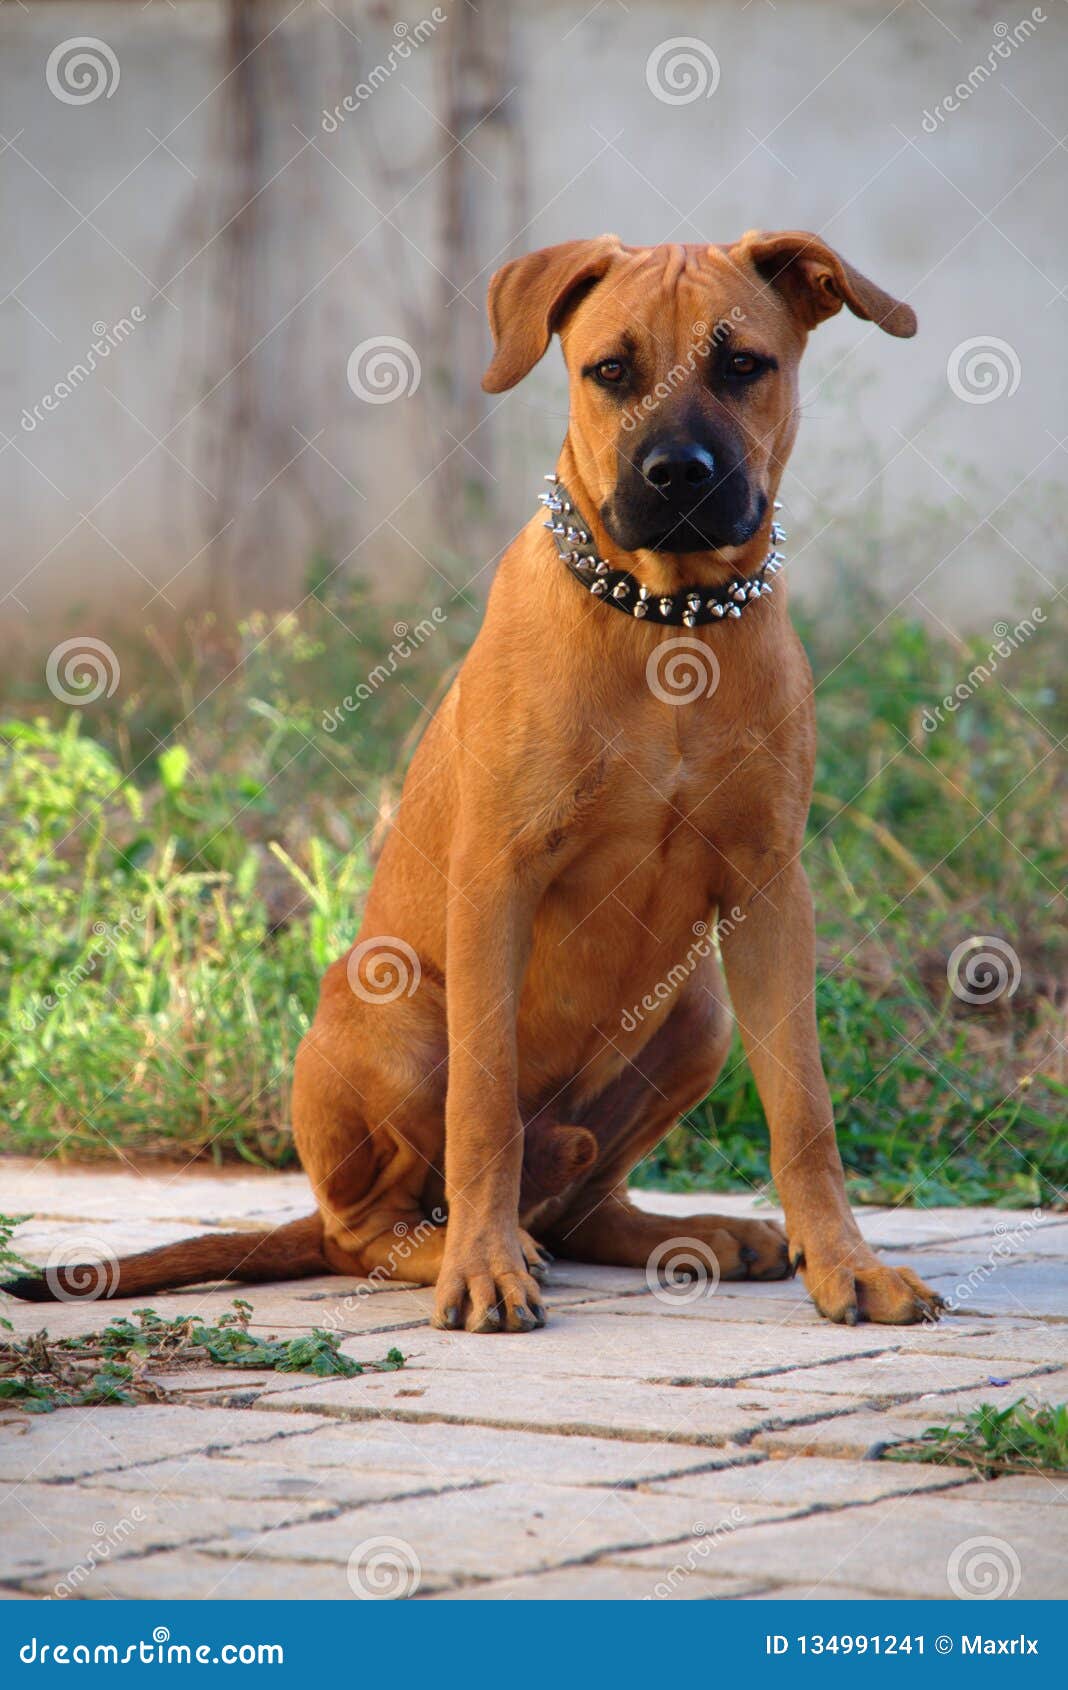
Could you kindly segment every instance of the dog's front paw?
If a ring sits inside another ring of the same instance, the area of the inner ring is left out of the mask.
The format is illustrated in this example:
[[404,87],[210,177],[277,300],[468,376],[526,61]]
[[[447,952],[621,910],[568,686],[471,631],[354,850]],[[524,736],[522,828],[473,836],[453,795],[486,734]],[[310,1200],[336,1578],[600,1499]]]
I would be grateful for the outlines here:
[[432,1324],[440,1329],[454,1331],[465,1329],[471,1333],[528,1332],[544,1325],[546,1317],[536,1281],[530,1270],[530,1253],[523,1247],[529,1236],[518,1234],[511,1239],[471,1241],[452,1245],[447,1239],[444,1258],[438,1278]]
[[847,1240],[838,1250],[825,1250],[818,1255],[797,1249],[791,1255],[819,1312],[834,1322],[853,1325],[861,1321],[899,1325],[937,1319],[945,1303],[910,1267],[895,1268],[883,1263],[867,1246]]

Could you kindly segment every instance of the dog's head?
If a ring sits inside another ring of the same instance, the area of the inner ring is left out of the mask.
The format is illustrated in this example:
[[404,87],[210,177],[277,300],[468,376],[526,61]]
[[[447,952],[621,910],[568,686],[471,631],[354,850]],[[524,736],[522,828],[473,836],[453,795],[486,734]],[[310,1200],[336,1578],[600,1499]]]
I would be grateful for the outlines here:
[[797,431],[797,368],[810,330],[844,306],[899,338],[915,334],[916,316],[809,233],[792,231],[772,234],[750,232],[731,247],[693,246],[624,247],[615,236],[564,243],[507,263],[490,281],[488,312],[497,350],[482,383],[489,393],[511,388],[543,357],[554,331],[560,334],[571,383],[570,442],[585,496],[594,502],[610,538],[623,549],[678,553],[739,547],[756,534],[764,519]]

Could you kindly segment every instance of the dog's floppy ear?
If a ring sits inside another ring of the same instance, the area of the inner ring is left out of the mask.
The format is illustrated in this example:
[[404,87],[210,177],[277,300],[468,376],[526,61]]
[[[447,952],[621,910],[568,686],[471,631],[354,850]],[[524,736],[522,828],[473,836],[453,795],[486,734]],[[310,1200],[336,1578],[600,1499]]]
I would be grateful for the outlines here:
[[623,249],[617,236],[607,235],[595,239],[571,241],[539,250],[505,264],[491,279],[488,296],[488,313],[496,351],[482,382],[483,390],[492,393],[502,392],[517,384],[542,357],[578,290],[600,279]]
[[732,256],[751,262],[762,276],[784,294],[807,330],[813,328],[846,305],[856,316],[875,323],[887,333],[904,339],[914,335],[918,324],[912,307],[893,298],[843,259],[819,237],[802,231],[787,231],[768,234],[750,230],[732,251]]

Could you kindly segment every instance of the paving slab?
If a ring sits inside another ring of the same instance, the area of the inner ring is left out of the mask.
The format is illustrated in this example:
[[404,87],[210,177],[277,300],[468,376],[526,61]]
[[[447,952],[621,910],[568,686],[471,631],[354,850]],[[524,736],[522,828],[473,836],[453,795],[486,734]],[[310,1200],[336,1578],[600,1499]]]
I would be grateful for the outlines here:
[[[493,1600],[510,1601],[565,1600],[631,1601],[648,1599],[651,1593],[651,1578],[643,1569],[607,1561],[585,1566],[571,1566],[513,1578],[453,1587],[433,1595],[430,1600]],[[667,1593],[670,1600],[698,1600],[735,1599],[749,1594],[756,1586],[751,1582],[708,1576],[699,1576],[688,1580],[676,1590]]]
[[308,1464],[294,1451],[290,1458],[281,1440],[264,1448],[261,1460],[256,1457],[262,1446],[252,1445],[237,1450],[234,1456],[193,1454],[154,1464],[149,1468],[109,1473],[105,1481],[109,1489],[137,1494],[145,1488],[146,1479],[160,1495],[232,1497],[238,1499],[294,1500],[315,1502],[316,1508],[353,1507],[456,1486],[465,1480],[442,1472],[393,1471],[376,1466]]
[[[976,1480],[967,1469],[864,1459],[877,1449],[984,1401],[1068,1398],[1068,1220],[1062,1215],[980,1210],[880,1209],[861,1211],[861,1231],[893,1260],[908,1261],[962,1305],[949,1319],[915,1328],[835,1327],[818,1317],[800,1281],[721,1284],[711,1296],[666,1298],[643,1271],[557,1261],[545,1291],[551,1325],[538,1334],[484,1338],[431,1330],[429,1289],[329,1275],[275,1285],[199,1287],[148,1299],[5,1306],[20,1333],[85,1334],[149,1301],[161,1315],[217,1319],[239,1294],[253,1303],[256,1333],[333,1330],[356,1359],[375,1360],[394,1344],[410,1358],[401,1372],[343,1380],[204,1366],[164,1376],[181,1398],[165,1405],[66,1410],[38,1417],[0,1409],[0,1538],[9,1557],[0,1596],[355,1598],[377,1580],[376,1594],[459,1600],[830,1599],[947,1594],[948,1567],[972,1538],[996,1539],[1020,1596],[1053,1593],[1052,1558],[1063,1553],[1068,1475]],[[303,1176],[203,1169],[67,1169],[25,1158],[3,1163],[5,1209],[34,1214],[18,1240],[35,1259],[153,1245],[213,1227],[247,1229],[278,1224],[311,1208]],[[775,1217],[760,1194],[639,1194],[639,1205],[677,1217],[680,1237],[694,1212]]]
[[273,1439],[293,1436],[329,1423],[311,1416],[298,1422],[289,1414],[257,1413],[254,1421],[225,1410],[186,1405],[144,1405],[62,1409],[50,1414],[5,1418],[0,1424],[0,1480],[67,1480],[140,1467],[148,1474],[151,1462],[242,1442],[265,1446]]
[[937,1393],[992,1386],[993,1379],[1001,1380],[1000,1390],[1011,1384],[1024,1394],[1043,1387],[1043,1367],[1006,1358],[964,1358],[932,1350],[921,1355],[887,1352],[879,1356],[834,1361],[823,1365],[790,1369],[740,1383],[759,1384],[764,1390],[816,1392],[827,1395],[899,1400]]
[[[101,1578],[95,1572],[82,1588],[85,1596],[150,1601],[165,1593],[168,1600],[319,1600],[356,1601],[356,1594],[348,1583],[345,1568],[334,1563],[294,1562],[261,1559],[254,1549],[242,1557],[226,1558],[201,1553],[193,1548],[158,1553],[140,1561],[131,1556],[110,1564]],[[421,1594],[434,1591],[434,1582],[424,1577],[420,1585]],[[272,1641],[268,1630],[262,1641]]]
[[[422,1572],[441,1578],[494,1578],[584,1560],[641,1545],[693,1536],[705,1529],[699,1505],[689,1498],[669,1498],[616,1488],[502,1483],[356,1510],[333,1518],[275,1530],[262,1540],[257,1553],[265,1559],[332,1561],[347,1565],[353,1556],[385,1537],[399,1541]],[[780,1518],[786,1510],[763,1504],[753,1506],[753,1519]],[[240,1553],[235,1544],[224,1541],[206,1546],[221,1556]]]
[[0,1540],[0,1580],[40,1580],[44,1578],[79,1589],[87,1573],[130,1554],[143,1555],[162,1548],[203,1540],[223,1541],[238,1553],[245,1552],[276,1528],[308,1519],[322,1504],[297,1499],[248,1501],[204,1495],[197,1497],[159,1494],[145,1488],[135,1497],[108,1489],[32,1484],[0,1487],[0,1512],[6,1528]]
[[[818,1595],[821,1582],[851,1585],[887,1599],[916,1596],[949,1599],[984,1592],[1029,1599],[1063,1598],[1066,1538],[1055,1539],[1048,1528],[1035,1532],[1033,1512],[1027,1504],[1005,1504],[993,1519],[980,1501],[953,1503],[939,1497],[894,1497],[860,1507],[818,1513],[802,1519],[755,1525],[718,1538],[717,1548],[729,1562],[732,1577],[766,1578],[769,1583],[806,1583],[811,1595]],[[663,1576],[686,1559],[677,1547],[642,1551],[626,1558]]]
[[461,1481],[522,1480],[570,1485],[609,1484],[631,1487],[689,1471],[755,1462],[759,1458],[739,1445],[716,1448],[526,1431],[520,1433],[486,1426],[386,1420],[336,1421],[298,1442],[236,1447],[212,1464],[214,1469],[249,1464],[259,1466],[269,1457],[280,1469],[316,1477],[324,1471],[349,1474],[386,1469],[432,1485]]
[[[737,1319],[701,1324],[672,1322],[666,1306],[653,1298],[641,1303],[640,1313],[621,1315],[601,1303],[561,1309],[545,1330],[532,1334],[498,1334],[490,1347],[480,1335],[431,1331],[409,1334],[401,1346],[421,1368],[434,1371],[507,1372],[510,1376],[632,1378],[675,1384],[728,1384],[761,1372],[810,1365],[845,1360],[858,1354],[869,1354],[882,1342],[867,1328],[837,1327],[823,1320],[818,1326],[782,1329]],[[960,1367],[981,1373],[981,1365],[963,1362]],[[357,1346],[346,1343],[343,1352],[357,1354]]]
[[816,1457],[790,1456],[767,1459],[756,1464],[713,1471],[695,1471],[667,1481],[655,1481],[647,1487],[657,1494],[685,1495],[713,1507],[754,1501],[784,1506],[799,1511],[857,1505],[894,1495],[958,1486],[971,1488],[972,1480],[965,1470],[889,1462],[836,1460]]
[[[751,1436],[762,1428],[827,1414],[827,1397],[799,1393],[788,1399],[756,1388],[740,1391],[655,1385],[640,1380],[478,1372],[438,1372],[406,1368],[402,1373],[323,1382],[298,1390],[265,1391],[258,1400],[263,1407],[324,1412],[356,1418],[386,1417],[416,1421],[450,1421],[655,1441],[717,1445]],[[851,1403],[846,1397],[834,1406],[844,1413]]]

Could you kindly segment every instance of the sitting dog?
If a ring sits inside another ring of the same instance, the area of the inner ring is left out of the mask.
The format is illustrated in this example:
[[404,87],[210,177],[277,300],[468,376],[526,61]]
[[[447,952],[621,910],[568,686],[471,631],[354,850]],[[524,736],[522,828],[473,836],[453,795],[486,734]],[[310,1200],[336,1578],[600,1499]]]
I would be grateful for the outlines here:
[[[543,1248],[592,1262],[644,1267],[669,1245],[680,1223],[633,1207],[627,1175],[712,1088],[731,1044],[727,987],[769,1123],[772,1171],[786,1223],[706,1214],[683,1223],[723,1278],[777,1279],[799,1268],[817,1308],[833,1321],[906,1323],[938,1313],[939,1299],[912,1270],[884,1265],[863,1241],[849,1207],[816,1033],[813,904],[800,858],[812,781],[815,730],[811,673],[781,590],[776,493],[797,432],[799,363],[810,332],[843,307],[898,338],[914,334],[916,317],[810,233],[749,233],[732,246],[625,247],[615,236],[566,242],[505,264],[488,290],[495,352],[482,386],[494,394],[514,387],[560,335],[570,381],[569,430],[539,505],[501,560],[478,637],[414,755],[353,950],[325,973],[317,1015],[296,1059],[292,1125],[318,1213],[269,1233],[208,1236],[123,1260],[108,1292],[126,1296],[214,1278],[279,1279],[330,1271],[436,1284],[434,1324],[447,1329],[520,1332],[542,1325]],[[9,1286],[18,1296],[50,1297],[79,1282],[77,1267]]]

